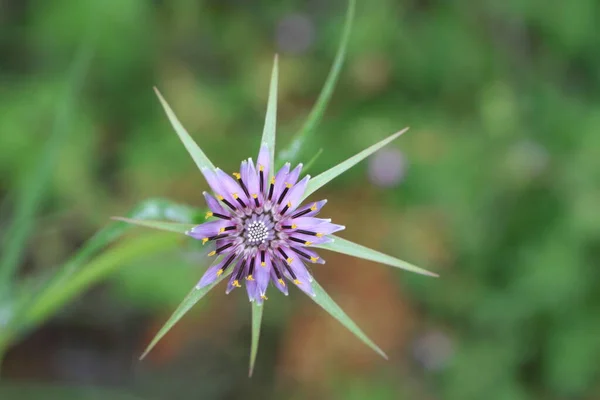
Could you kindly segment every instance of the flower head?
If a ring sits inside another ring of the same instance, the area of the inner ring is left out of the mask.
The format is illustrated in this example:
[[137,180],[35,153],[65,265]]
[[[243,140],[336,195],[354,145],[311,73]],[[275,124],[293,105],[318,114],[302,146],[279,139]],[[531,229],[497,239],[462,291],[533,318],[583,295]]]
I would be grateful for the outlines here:
[[300,203],[305,192],[310,176],[299,179],[302,168],[302,163],[292,169],[289,162],[270,177],[270,172],[274,170],[270,162],[268,145],[262,144],[256,165],[251,158],[241,162],[240,171],[229,176],[220,169],[203,168],[202,172],[215,195],[204,193],[210,211],[205,216],[212,221],[193,227],[186,234],[205,243],[214,243],[215,249],[208,254],[218,258],[207,270],[196,287],[201,288],[211,284],[228,269],[233,269],[226,291],[230,292],[244,283],[250,300],[260,304],[267,298],[266,291],[270,282],[287,296],[288,290],[286,281],[294,284],[309,295],[315,295],[311,285],[312,279],[305,263],[324,263],[323,259],[308,247],[333,241],[328,235],[343,229],[344,226],[333,224],[329,219],[315,218],[327,200],[307,203],[304,207]]

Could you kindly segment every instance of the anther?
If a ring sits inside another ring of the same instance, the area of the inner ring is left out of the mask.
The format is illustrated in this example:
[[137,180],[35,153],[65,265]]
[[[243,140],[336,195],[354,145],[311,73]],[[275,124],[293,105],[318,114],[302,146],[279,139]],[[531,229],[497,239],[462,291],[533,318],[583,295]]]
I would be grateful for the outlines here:
[[205,219],[207,219],[213,216],[213,213],[209,211],[208,211],[205,216]]
[[288,209],[292,207],[292,206],[291,202],[288,202],[286,206],[282,209],[281,214],[285,214],[285,213]]
[[299,285],[301,284],[301,281],[297,279],[294,279],[293,282],[294,284]]

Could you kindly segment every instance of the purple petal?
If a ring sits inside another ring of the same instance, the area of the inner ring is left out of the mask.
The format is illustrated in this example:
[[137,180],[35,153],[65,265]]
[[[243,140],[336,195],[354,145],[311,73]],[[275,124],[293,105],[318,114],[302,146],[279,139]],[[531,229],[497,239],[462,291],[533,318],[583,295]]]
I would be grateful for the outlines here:
[[[237,207],[239,203],[236,200],[236,195],[241,199],[247,204],[248,199],[245,193],[238,183],[231,177],[227,174],[221,170],[217,168],[216,171],[216,176],[219,181],[220,185],[223,189],[229,196],[229,201],[233,200],[235,201],[234,205]],[[222,195],[227,198],[224,194]]]
[[300,204],[301,199],[306,189],[306,187],[310,178],[310,175],[307,175],[299,182],[292,187],[284,198],[279,207],[280,210],[287,206],[286,215],[291,215],[294,211]]
[[211,170],[208,168],[202,168],[201,171],[205,178],[215,195],[225,197],[229,199],[230,196],[228,196],[226,191],[220,184],[215,171]]
[[262,299],[262,296],[265,296],[267,288],[269,283],[270,277],[270,271],[271,267],[270,256],[267,251],[265,254],[265,259],[264,266],[261,262],[260,251],[256,256],[254,275],[257,287],[257,296]]
[[[248,163],[249,167],[248,176],[246,183],[248,186],[249,193],[253,199],[255,195],[257,196],[261,194],[259,184],[259,178],[257,172],[251,159],[250,158]],[[254,201],[252,198],[250,201]],[[259,197],[262,198],[262,196]]]
[[292,257],[292,262],[288,264],[291,270],[295,274],[296,278],[295,280],[287,270],[286,275],[290,281],[291,281],[302,290],[309,295],[314,296],[314,293],[311,285],[309,284],[312,282],[312,278],[303,262],[297,257]]
[[[227,220],[218,220],[204,223],[197,226],[186,232],[186,235],[190,236],[196,239],[207,241],[211,237],[216,236],[225,232],[225,228],[232,226],[236,226],[231,221]],[[232,231],[226,231],[231,233]]]
[[[232,273],[226,289],[226,294],[228,294],[237,287],[241,287],[242,281],[245,277],[246,273],[247,265],[246,259],[240,258],[236,263],[235,267]],[[239,271],[243,269],[242,273]],[[239,274],[239,279],[238,277]]]
[[302,216],[308,217],[317,215],[320,211],[323,206],[327,203],[327,200],[321,200],[321,201],[309,203],[299,208],[293,213],[291,213],[291,218],[296,218]]
[[335,240],[328,236],[318,236],[302,234],[295,232],[290,232],[289,235],[291,237],[302,240],[305,243],[301,244],[295,242],[294,245],[306,246],[310,246],[320,244],[329,243]]
[[274,189],[271,200],[274,202],[277,202],[283,190],[286,186],[287,179],[290,169],[290,164],[286,163],[277,173],[275,177]]
[[[295,246],[295,245],[290,247],[297,250],[302,253],[303,260],[307,262],[309,262],[321,264],[325,264],[325,260],[319,256],[316,252],[306,247],[300,246]],[[305,257],[304,254],[307,256],[309,257]]]
[[256,300],[257,302],[260,301],[259,304],[262,304],[262,299],[258,293],[256,280],[252,279],[253,280],[246,279],[245,282],[246,287],[249,299],[251,302]]
[[219,270],[224,269],[224,265],[228,262],[230,262],[230,256],[226,257],[222,257],[219,261],[208,268],[198,283],[196,287],[198,289],[202,288],[211,284],[215,282],[220,275]]
[[207,192],[203,192],[203,194],[205,198],[207,204],[212,213],[216,213],[230,217],[232,215],[229,211],[222,207],[218,200],[213,196]]
[[270,162],[270,154],[267,143],[262,143],[257,160],[257,164],[256,168],[259,175],[259,181],[260,179],[260,172],[263,171],[263,188],[266,195],[266,190],[268,190],[268,186],[269,174],[271,169]]
[[298,180],[300,174],[302,169],[303,165],[304,164],[300,163],[289,173],[286,179],[286,182],[292,185],[295,185]]
[[282,280],[280,281],[275,272],[274,268],[277,268],[273,266],[270,269],[270,273],[271,281],[276,288],[281,291],[284,295],[288,296],[288,290],[287,285],[283,279],[283,274],[282,276]]
[[[292,219],[287,219],[283,221],[282,225],[296,227],[292,229],[303,230],[317,233],[319,235],[328,235],[341,230],[345,229],[345,226],[331,223],[329,219],[325,219],[310,217],[302,217],[298,218]],[[289,232],[293,234],[293,230]]]

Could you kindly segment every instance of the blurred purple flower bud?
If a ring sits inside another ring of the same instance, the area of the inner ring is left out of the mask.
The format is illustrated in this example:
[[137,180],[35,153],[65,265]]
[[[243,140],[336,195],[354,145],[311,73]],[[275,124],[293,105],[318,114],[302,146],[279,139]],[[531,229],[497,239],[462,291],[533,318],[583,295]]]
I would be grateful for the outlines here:
[[291,14],[281,19],[278,25],[276,33],[276,39],[277,45],[280,51],[289,53],[298,54],[306,52],[314,42],[314,26],[312,21],[304,14]]
[[399,150],[393,149],[383,149],[374,154],[369,160],[368,169],[369,178],[372,183],[378,186],[387,187],[392,187],[398,185],[405,177],[407,166],[407,162],[403,154]]

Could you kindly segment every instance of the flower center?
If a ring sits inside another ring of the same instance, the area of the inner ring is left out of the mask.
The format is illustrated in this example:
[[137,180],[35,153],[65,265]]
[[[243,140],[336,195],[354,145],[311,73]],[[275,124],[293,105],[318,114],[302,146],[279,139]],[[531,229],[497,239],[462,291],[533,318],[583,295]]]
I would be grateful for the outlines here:
[[258,216],[254,215],[245,221],[243,235],[246,241],[246,244],[252,246],[257,246],[263,244],[268,240],[272,239],[272,229],[273,223],[267,216],[263,215]]

